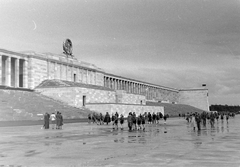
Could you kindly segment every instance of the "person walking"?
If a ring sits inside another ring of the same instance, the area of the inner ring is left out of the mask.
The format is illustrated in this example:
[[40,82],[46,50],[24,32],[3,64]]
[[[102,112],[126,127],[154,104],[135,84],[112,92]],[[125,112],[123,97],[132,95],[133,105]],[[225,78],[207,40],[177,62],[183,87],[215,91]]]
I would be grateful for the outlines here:
[[52,129],[55,129],[56,120],[56,116],[55,113],[52,113],[50,116],[50,123],[52,127]]
[[111,120],[110,116],[108,112],[106,112],[106,114],[104,118],[104,122],[107,123],[107,126],[109,122],[110,124]]
[[132,113],[130,112],[127,119],[128,123],[129,132],[130,131],[132,130],[133,121],[132,117]]
[[50,115],[46,112],[44,115],[44,123],[43,128],[45,129],[49,129],[49,121]]
[[120,117],[120,122],[121,130],[123,130],[124,117],[122,113]]

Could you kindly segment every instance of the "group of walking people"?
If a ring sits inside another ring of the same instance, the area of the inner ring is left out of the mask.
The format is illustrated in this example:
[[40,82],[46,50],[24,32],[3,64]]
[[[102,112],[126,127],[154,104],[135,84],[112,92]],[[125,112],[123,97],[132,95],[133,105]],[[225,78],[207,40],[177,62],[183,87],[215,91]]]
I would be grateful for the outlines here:
[[224,118],[228,124],[228,121],[230,116],[234,117],[234,114],[229,113],[225,113],[209,112],[203,112],[201,113],[187,113],[186,117],[186,121],[187,119],[188,123],[191,123],[191,125],[193,128],[194,131],[196,128],[196,126],[198,130],[201,130],[201,124],[204,127],[206,127],[207,121],[210,123],[212,129],[213,128],[216,120],[218,123],[219,118],[222,122],[223,124]]
[[118,125],[120,122],[120,127],[122,131],[123,129],[123,125],[125,120],[127,121],[128,126],[129,130],[145,130],[145,124],[159,124],[161,119],[164,119],[166,124],[166,122],[167,118],[169,117],[168,115],[164,115],[160,112],[154,113],[146,112],[143,114],[136,115],[135,112],[129,112],[128,117],[125,119],[123,115],[122,113],[119,117],[119,115],[117,111],[115,114],[113,112],[111,116],[110,115],[107,111],[104,117],[101,113],[92,113],[88,115],[88,122],[91,123],[96,123],[97,125],[101,125],[105,123],[108,125],[111,121],[112,123],[113,129],[118,129]]
[[63,117],[62,115],[58,110],[56,114],[54,113],[53,112],[50,116],[50,114],[46,112],[44,115],[44,122],[43,127],[44,129],[48,129],[50,128],[49,126],[51,125],[51,128],[54,129],[62,129],[63,123]]

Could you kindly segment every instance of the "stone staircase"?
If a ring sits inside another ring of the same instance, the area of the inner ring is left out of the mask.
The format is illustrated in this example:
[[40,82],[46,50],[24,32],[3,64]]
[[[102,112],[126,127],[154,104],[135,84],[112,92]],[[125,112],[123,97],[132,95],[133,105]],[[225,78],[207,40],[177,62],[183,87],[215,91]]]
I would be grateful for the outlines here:
[[0,89],[0,121],[24,120],[39,120],[43,118],[42,114],[46,112],[51,113],[55,112],[60,111],[65,119],[70,119],[87,118],[87,116],[90,111],[86,109],[81,108],[76,108],[50,98],[33,91],[16,90],[6,89]]

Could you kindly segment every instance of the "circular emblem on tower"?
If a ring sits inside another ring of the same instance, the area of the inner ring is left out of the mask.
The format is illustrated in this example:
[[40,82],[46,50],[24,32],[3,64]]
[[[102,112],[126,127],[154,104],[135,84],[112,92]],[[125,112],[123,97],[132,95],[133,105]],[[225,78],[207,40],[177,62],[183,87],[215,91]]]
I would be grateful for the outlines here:
[[67,55],[71,55],[72,57],[72,43],[70,39],[66,39],[63,43],[63,48],[64,52],[63,53]]

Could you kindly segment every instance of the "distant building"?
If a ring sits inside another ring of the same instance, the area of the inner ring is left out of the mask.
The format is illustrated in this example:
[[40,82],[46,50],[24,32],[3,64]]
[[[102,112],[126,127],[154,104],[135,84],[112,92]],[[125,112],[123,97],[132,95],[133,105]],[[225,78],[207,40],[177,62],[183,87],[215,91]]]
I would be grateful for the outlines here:
[[[146,101],[170,103],[175,104],[179,103],[182,104],[187,104],[204,110],[209,111],[208,96],[208,90],[205,86],[197,89],[180,89],[163,86],[116,75],[105,72],[104,70],[92,64],[80,61],[78,61],[73,55],[69,56],[65,54],[39,53],[31,52],[15,52],[3,49],[0,49],[0,85],[5,85],[5,86],[26,88],[30,89],[34,89],[45,80],[53,80],[64,81],[68,81],[94,87],[94,90],[104,90],[103,88],[113,91],[113,95],[117,103],[124,103],[144,105]],[[96,103],[101,100],[97,96],[106,97],[110,95],[109,93],[103,94],[99,93],[96,97],[89,97],[95,95],[93,90],[92,94],[82,93],[81,99],[85,98],[87,104],[92,102]],[[94,99],[96,100],[90,101],[87,100],[96,98]],[[81,102],[81,104],[82,106],[85,104]]]

